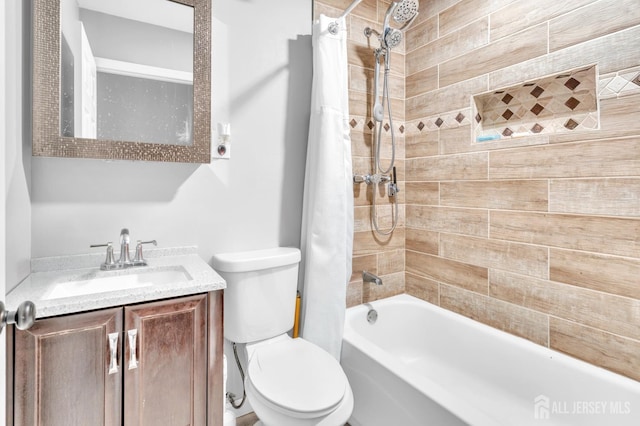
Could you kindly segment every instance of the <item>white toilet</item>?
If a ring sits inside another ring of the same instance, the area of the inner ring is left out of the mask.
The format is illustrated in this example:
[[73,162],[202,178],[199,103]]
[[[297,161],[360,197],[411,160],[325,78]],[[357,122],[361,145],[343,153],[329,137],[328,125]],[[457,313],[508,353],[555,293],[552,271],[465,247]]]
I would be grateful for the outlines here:
[[265,426],[302,426],[311,425],[334,426],[344,425],[352,413],[354,401],[352,392],[346,376],[337,360],[321,348],[301,338],[292,339],[286,333],[293,328],[300,251],[295,248],[277,248],[255,251],[213,255],[213,267],[225,278],[227,285],[224,295],[224,335],[229,341],[246,344],[248,364],[246,368],[245,386],[248,399],[256,414]]

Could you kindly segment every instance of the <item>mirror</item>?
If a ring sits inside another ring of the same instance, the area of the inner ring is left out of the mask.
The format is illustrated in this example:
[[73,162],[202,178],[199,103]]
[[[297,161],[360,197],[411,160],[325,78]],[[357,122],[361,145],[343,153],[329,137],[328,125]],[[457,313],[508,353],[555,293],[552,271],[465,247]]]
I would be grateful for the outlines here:
[[44,156],[208,163],[210,159],[210,61],[211,0],[44,0],[34,0],[33,129],[33,155]]

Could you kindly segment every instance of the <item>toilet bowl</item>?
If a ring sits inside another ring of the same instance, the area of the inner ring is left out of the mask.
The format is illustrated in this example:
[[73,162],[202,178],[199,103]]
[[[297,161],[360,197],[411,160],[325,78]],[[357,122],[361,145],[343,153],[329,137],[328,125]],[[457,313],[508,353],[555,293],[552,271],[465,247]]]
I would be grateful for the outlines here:
[[314,344],[301,338],[291,338],[287,333],[293,326],[300,250],[293,248],[278,248],[240,253],[220,254],[213,256],[213,267],[225,278],[227,285],[224,295],[224,337],[234,343],[246,343],[245,347],[248,363],[246,367],[245,388],[248,400],[260,420],[257,424],[268,426],[344,426],[352,413],[354,401],[350,385],[338,361],[326,351]]
[[353,411],[353,395],[346,376],[339,364],[330,354],[313,344],[301,338],[294,339],[284,336],[255,344],[249,344],[247,348],[249,360],[245,382],[248,399],[256,414],[265,425],[292,426],[322,425],[333,426],[344,425]]

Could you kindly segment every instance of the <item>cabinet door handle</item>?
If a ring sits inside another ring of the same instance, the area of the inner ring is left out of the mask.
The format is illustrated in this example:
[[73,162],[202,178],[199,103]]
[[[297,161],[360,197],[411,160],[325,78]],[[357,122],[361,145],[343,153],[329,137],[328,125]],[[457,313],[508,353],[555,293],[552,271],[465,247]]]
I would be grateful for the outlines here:
[[127,331],[129,346],[129,363],[128,368],[129,370],[138,368],[137,351],[137,329],[132,329]]
[[117,358],[118,347],[119,333],[115,332],[117,333],[112,333],[108,334],[109,350],[109,365],[108,374],[113,374],[118,373],[118,356]]

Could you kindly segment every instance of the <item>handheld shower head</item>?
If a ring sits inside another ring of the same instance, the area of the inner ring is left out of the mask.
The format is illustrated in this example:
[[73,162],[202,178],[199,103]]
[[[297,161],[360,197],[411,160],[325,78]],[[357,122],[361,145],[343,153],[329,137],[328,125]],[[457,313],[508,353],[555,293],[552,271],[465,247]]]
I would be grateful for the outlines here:
[[400,30],[393,28],[388,28],[384,35],[383,42],[383,46],[389,49],[394,48],[400,44],[402,40],[402,33]]

